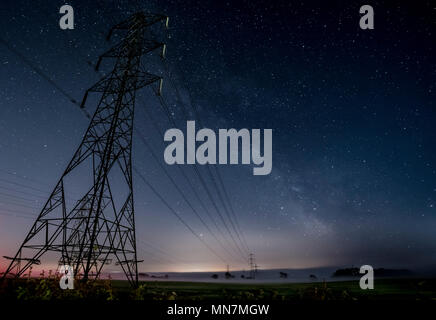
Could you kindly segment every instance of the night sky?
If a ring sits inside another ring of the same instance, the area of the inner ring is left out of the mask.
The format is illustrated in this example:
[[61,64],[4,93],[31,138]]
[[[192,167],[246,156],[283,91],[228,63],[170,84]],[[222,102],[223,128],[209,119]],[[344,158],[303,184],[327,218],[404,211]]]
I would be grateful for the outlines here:
[[[164,77],[163,91],[179,128],[185,131],[186,123],[174,87],[186,105],[191,101],[198,109],[204,126],[210,128],[250,128],[273,129],[273,169],[269,176],[253,176],[251,165],[218,166],[245,240],[261,268],[299,268],[325,266],[358,266],[424,268],[436,265],[436,212],[435,9],[431,1],[395,2],[389,6],[379,1],[307,1],[101,1],[69,1],[75,10],[75,30],[59,29],[59,8],[65,1],[43,1],[3,0],[0,9],[0,36],[78,101],[101,76],[89,66],[120,37],[106,43],[105,35],[111,25],[129,16],[137,7],[169,16],[169,30],[153,34],[167,43],[167,61],[174,86],[165,79],[167,75],[158,58],[144,57],[143,63]],[[14,254],[80,142],[88,123],[78,107],[0,43],[0,256]],[[176,168],[165,163],[163,157],[164,143],[155,126],[165,130],[172,128],[151,89],[140,90],[136,110],[134,144],[134,162],[136,167],[192,227],[225,261],[220,260],[182,225],[141,180],[134,176],[139,257],[145,260],[139,270],[158,271],[189,271],[224,270],[227,263],[233,268],[248,268],[248,256],[238,257],[228,235],[219,233]],[[220,247],[186,204],[139,139],[138,133],[146,138],[161,162],[175,178],[212,229],[228,247],[230,254]],[[373,5],[375,13],[375,30],[361,30],[359,8],[365,4]],[[216,214],[191,167],[183,166],[210,212]],[[213,189],[205,167],[198,167]],[[96,103],[85,106],[90,113],[94,112]],[[112,65],[108,60],[104,66],[108,71]],[[2,268],[7,262],[0,258]]]

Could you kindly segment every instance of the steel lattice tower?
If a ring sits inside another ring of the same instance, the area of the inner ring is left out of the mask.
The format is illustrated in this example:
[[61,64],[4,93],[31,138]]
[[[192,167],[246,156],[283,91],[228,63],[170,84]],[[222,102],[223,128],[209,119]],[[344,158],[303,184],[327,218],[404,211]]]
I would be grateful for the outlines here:
[[[124,272],[131,285],[136,286],[138,279],[135,227],[132,175],[132,142],[135,96],[137,90],[148,85],[155,84],[161,88],[162,78],[142,70],[140,62],[143,55],[160,49],[163,57],[165,50],[165,44],[146,37],[146,29],[158,22],[168,22],[168,17],[160,15],[152,15],[139,12],[115,26],[109,32],[108,39],[114,30],[127,30],[124,39],[102,55],[96,66],[97,70],[103,57],[115,58],[115,64],[111,72],[86,91],[81,107],[83,107],[90,91],[103,93],[82,141],[17,252],[3,276],[21,277],[33,264],[40,264],[40,258],[48,251],[57,253],[60,265],[71,265],[74,269],[74,275],[85,280],[98,278],[104,266],[114,259]],[[89,185],[81,189],[81,193],[71,205],[69,199],[73,198],[68,192],[69,176],[80,168],[92,176]],[[114,194],[114,185],[121,192]],[[112,174],[116,170],[118,175]]]

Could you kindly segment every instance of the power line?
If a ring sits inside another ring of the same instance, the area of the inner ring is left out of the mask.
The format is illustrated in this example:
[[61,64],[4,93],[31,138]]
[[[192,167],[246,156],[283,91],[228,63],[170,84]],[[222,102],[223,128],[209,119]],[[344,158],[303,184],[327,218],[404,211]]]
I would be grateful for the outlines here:
[[[148,252],[153,255],[161,259],[167,260],[167,262],[172,263],[178,263],[178,259],[177,259],[165,252],[160,249],[156,248],[143,240],[138,238],[137,241],[138,239],[141,243],[150,248],[150,250],[154,250],[151,252],[147,251],[143,249],[142,248],[143,252]],[[160,258],[159,256],[160,254]]]
[[156,261],[157,262],[165,264],[172,263],[174,263],[169,260],[163,259],[160,257],[156,255],[149,251],[148,251],[141,247],[138,247],[138,249],[142,251],[147,257],[148,258],[150,258]]
[[[241,243],[242,244],[243,243],[239,234],[235,227],[235,224],[234,224],[232,219],[221,195],[221,193],[216,182],[214,177],[211,172],[209,166],[206,166],[206,169],[209,175],[210,179],[211,179],[216,190],[218,195],[218,199],[220,200],[225,212],[236,235]],[[177,99],[179,102],[183,113],[186,120],[189,120],[189,116],[186,108],[182,100],[179,92],[176,86],[173,84],[168,68],[166,68],[167,77],[174,90],[176,93]],[[166,103],[167,102],[164,102],[167,115],[167,116],[172,117],[171,112],[169,112],[169,109]],[[163,63],[164,67],[166,67],[166,63]],[[176,126],[175,121],[172,121],[175,126]],[[238,248],[243,254],[244,256],[244,254],[240,248]],[[159,97],[162,99],[163,101],[163,97]],[[196,165],[194,165],[194,168],[196,168]],[[199,122],[201,126],[201,122],[199,121]]]
[[[235,245],[237,250],[243,257],[245,254],[241,249],[241,248],[236,241],[234,237],[220,211],[220,210],[215,202],[212,195],[196,165],[194,165],[193,168],[195,172],[203,186],[213,204],[214,208],[215,208],[231,238]],[[170,111],[167,103],[162,95],[158,94],[157,90],[152,87],[155,91],[156,96],[157,96],[162,107],[168,119],[175,127],[177,126],[175,122],[174,118]],[[241,241],[239,236],[236,230],[229,214],[225,205],[224,208],[232,226],[235,231],[235,233],[240,241]],[[209,171],[210,176],[213,180],[215,187],[217,188],[217,185],[213,177]],[[223,201],[219,189],[217,191],[220,198],[223,203]],[[160,162],[158,161],[159,165],[161,166]],[[185,107],[182,105],[183,109]],[[246,259],[242,258],[244,261]]]
[[[12,213],[13,216],[25,218],[34,219],[35,217],[35,216],[29,213],[23,212],[24,211],[19,211],[11,209],[4,209],[0,208],[0,214],[5,215],[12,215],[6,213]],[[17,216],[15,213],[22,215],[23,216]]]
[[165,205],[176,218],[194,235],[197,239],[201,241],[203,245],[211,251],[216,256],[222,261],[226,264],[226,260],[224,260],[221,256],[216,253],[216,251],[207,244],[189,225],[168,203],[162,195],[155,189],[135,167],[132,168],[135,172],[152,191]]
[[225,187],[217,166],[214,166],[219,181],[222,187],[223,192],[224,190],[224,195],[226,199],[235,220],[236,225],[240,233],[244,244],[248,253],[250,250],[246,241],[243,233],[238,221],[237,217],[235,213],[231,202],[226,189]]
[[15,206],[19,206],[32,209],[36,209],[37,210],[41,208],[39,208],[34,206],[30,206],[25,204],[21,204],[13,201],[0,199],[0,204],[7,204]]
[[0,169],[0,171],[4,173],[14,177],[17,178],[27,181],[30,181],[36,184],[42,185],[47,186],[45,185],[47,184],[29,177],[21,175],[16,172],[10,172],[6,170],[2,169]]
[[3,196],[13,198],[19,200],[30,202],[37,202],[38,200],[26,198],[22,197],[7,193],[1,192],[0,191],[0,195]]
[[[53,86],[55,88],[65,97],[72,103],[79,107],[80,107],[80,104],[68,93],[58,85],[40,69],[35,65],[28,59],[14,48],[5,40],[1,38],[0,39],[0,43],[1,43],[10,51],[20,58],[27,66]],[[89,113],[85,110],[81,108],[81,110],[85,115],[89,120],[91,117]]]
[[[244,244],[248,252],[250,251],[235,213],[221,176],[217,166],[214,165],[217,177],[222,188],[224,192],[224,195],[229,206],[233,216],[235,220],[236,225],[242,238]],[[182,106],[183,110],[185,110],[184,104],[181,97],[180,93],[177,87],[173,82],[169,69],[168,65],[165,61],[161,61],[165,69],[170,83],[176,93],[177,98]],[[193,98],[191,93],[185,86],[185,89],[188,93],[189,103],[194,112],[194,116],[200,125],[203,126],[202,121],[200,115],[196,106],[193,102]],[[179,74],[183,78],[183,82],[186,86],[186,81],[183,76],[179,69]],[[186,118],[187,116],[187,111],[184,111]],[[210,175],[213,174],[209,171]]]
[[151,147],[146,140],[142,135],[138,129],[136,130],[142,142],[148,149],[154,159],[158,164],[168,178],[184,200],[192,210],[197,217],[204,226],[210,233],[218,243],[225,251],[229,253],[227,249],[217,237],[204,220],[189,200],[175,181],[171,176],[166,168],[161,163]]
[[46,194],[50,192],[37,188],[35,188],[30,186],[24,185],[13,181],[7,180],[9,179],[4,179],[0,178],[0,181],[3,182],[14,185],[31,190],[42,193]]
[[[4,182],[10,184],[24,188],[41,193],[46,194],[50,193],[49,191],[45,191],[41,189],[25,185],[12,181],[5,179],[0,178],[0,182]],[[10,190],[15,190],[16,192],[16,189],[8,189],[4,187],[0,186],[1,189]],[[46,196],[41,196],[33,195],[33,196],[46,199]],[[75,200],[70,197],[65,197],[68,199],[73,201]],[[20,192],[24,194],[26,193],[24,192]],[[30,194],[28,193],[27,193],[25,194]]]
[[[192,168],[193,168],[201,183],[212,203],[216,211],[220,217],[227,231],[235,244],[237,249],[242,255],[243,256],[245,255],[236,241],[226,222],[222,215],[220,210],[217,205],[214,199],[198,169],[196,164],[194,164]],[[177,127],[177,125],[170,111],[167,103],[163,97],[158,95],[157,95],[161,104],[162,108],[164,109],[165,113],[167,116],[169,121],[176,127]],[[216,187],[216,182],[215,185]]]
[[[228,211],[223,199],[220,193],[218,186],[212,173],[210,170],[209,166],[206,167],[207,171],[215,186],[222,204],[227,215],[228,216],[234,231],[238,238],[246,247],[248,254],[249,249],[242,234],[243,242],[239,233],[243,234],[240,227],[236,216],[231,205],[230,198],[226,197],[228,204],[233,214],[233,217],[238,228],[238,231],[235,227],[235,225],[230,217],[229,211]],[[162,60],[162,65],[163,65],[169,81],[174,91],[175,91],[176,97],[182,107],[182,111],[186,119],[189,120],[189,115],[177,86],[173,82],[169,68],[166,62]],[[194,115],[197,120],[201,126],[203,126],[199,114],[191,101],[190,103],[191,107],[194,111]],[[223,190],[226,195],[227,193],[225,187],[218,169],[216,165],[214,165],[217,175]]]
[[17,192],[17,193],[31,196],[37,198],[44,199],[44,201],[46,197],[38,195],[24,191],[20,190],[22,191],[9,187],[1,186],[0,184],[0,189]]
[[[184,180],[187,182],[201,206],[215,226],[218,231],[223,237],[224,239],[228,240],[225,236],[223,232],[211,214],[205,205],[198,193],[195,189],[191,181],[184,171],[181,166],[177,166],[177,167],[182,175]],[[157,131],[161,138],[162,144],[164,140],[162,130],[157,124],[157,123],[153,118],[150,112],[149,113],[147,109],[144,104],[144,110],[147,116],[150,120],[156,131]],[[239,255],[237,255],[237,256],[239,260]]]

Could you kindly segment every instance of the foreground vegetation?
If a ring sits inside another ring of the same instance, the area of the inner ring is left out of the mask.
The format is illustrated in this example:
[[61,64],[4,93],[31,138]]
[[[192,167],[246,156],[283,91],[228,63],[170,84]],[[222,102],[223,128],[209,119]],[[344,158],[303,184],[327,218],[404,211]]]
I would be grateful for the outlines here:
[[139,288],[131,289],[126,281],[104,280],[84,283],[76,281],[74,290],[61,290],[57,279],[9,279],[0,284],[0,299],[27,300],[79,300],[83,299],[102,300],[168,300],[195,301],[220,299],[243,300],[268,300],[291,301],[320,300],[378,300],[436,300],[436,279],[375,279],[375,290],[361,290],[358,281],[349,281],[305,283],[267,284],[207,283],[154,281],[140,282]]

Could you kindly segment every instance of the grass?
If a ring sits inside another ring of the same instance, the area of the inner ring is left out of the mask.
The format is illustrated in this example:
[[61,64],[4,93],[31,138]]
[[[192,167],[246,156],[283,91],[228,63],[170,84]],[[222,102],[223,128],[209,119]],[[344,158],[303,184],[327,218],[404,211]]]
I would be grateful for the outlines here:
[[[245,300],[258,299],[299,300],[372,300],[391,299],[436,300],[436,279],[376,279],[374,289],[372,290],[364,290],[360,289],[358,280],[353,281],[321,282],[315,283],[251,284],[183,282],[171,282],[149,281],[139,283],[150,292],[156,292],[167,293],[176,292],[178,300],[197,300],[220,299],[224,298]],[[126,283],[122,281],[113,281],[112,285],[115,291],[125,292],[130,290]]]
[[0,285],[0,299],[5,298],[21,300],[69,300],[83,299],[106,300],[169,300],[196,301],[224,299],[238,300],[242,301],[251,300],[303,301],[308,300],[331,300],[342,301],[346,300],[369,301],[392,300],[436,300],[436,279],[375,279],[374,290],[360,290],[359,281],[346,281],[309,283],[253,284],[183,282],[151,281],[141,281],[138,289],[132,289],[126,281],[112,280],[105,280],[93,282],[87,284],[76,281],[75,290],[60,290],[57,279],[9,279]]

